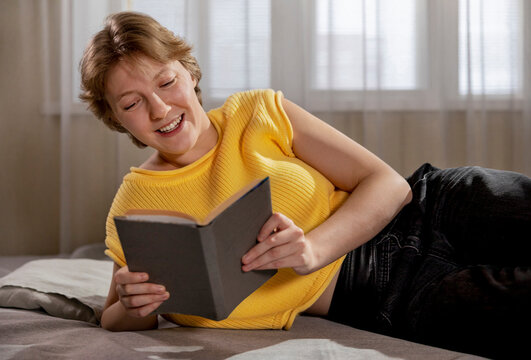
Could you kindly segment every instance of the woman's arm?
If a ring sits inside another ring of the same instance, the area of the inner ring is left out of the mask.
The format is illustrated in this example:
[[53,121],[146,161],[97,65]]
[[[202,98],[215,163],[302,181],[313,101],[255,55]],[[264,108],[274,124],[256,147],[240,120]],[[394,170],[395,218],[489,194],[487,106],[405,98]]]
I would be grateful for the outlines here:
[[293,149],[296,156],[313,167],[327,177],[336,187],[351,193],[343,205],[322,224],[306,234],[282,214],[275,214],[267,221],[258,237],[259,243],[243,257],[243,270],[291,267],[300,274],[310,273],[326,265],[371,239],[390,222],[403,206],[411,200],[411,190],[406,180],[379,158],[354,141],[293,103],[284,98],[283,107],[291,122],[294,134]]
[[114,263],[112,280],[102,316],[101,325],[105,329],[113,331],[120,331],[143,330],[156,328],[158,323],[156,315],[149,315],[165,300],[170,297],[163,286],[155,284],[147,283],[148,277],[147,273],[137,273],[129,272],[127,266],[121,268]]

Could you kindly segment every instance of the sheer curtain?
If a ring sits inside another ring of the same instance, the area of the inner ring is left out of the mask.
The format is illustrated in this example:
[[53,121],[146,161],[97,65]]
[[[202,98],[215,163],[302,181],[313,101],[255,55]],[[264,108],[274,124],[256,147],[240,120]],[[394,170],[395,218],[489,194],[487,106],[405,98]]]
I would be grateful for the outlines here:
[[131,0],[122,3],[123,8],[149,13],[175,32],[192,41],[204,75],[202,83],[207,108],[217,106],[232,92],[253,88],[271,87],[283,91],[285,95],[363,144],[405,174],[424,161],[430,161],[442,167],[472,164],[516,170],[531,174],[530,123],[530,64],[524,60],[530,51],[530,4],[523,0],[289,0],[193,0],[169,1]]
[[[70,249],[69,234],[77,230],[71,228],[72,198],[78,181],[71,176],[73,163],[77,161],[69,151],[74,136],[71,127],[72,117],[89,116],[76,99],[79,87],[78,62],[87,39],[100,27],[106,14],[120,10],[135,10],[150,14],[177,34],[190,41],[203,71],[202,86],[205,109],[217,106],[232,92],[255,88],[274,88],[373,151],[406,176],[422,163],[428,161],[439,167],[478,165],[521,171],[531,176],[531,63],[525,60],[531,58],[531,4],[524,0],[179,0],[127,0],[64,1],[61,26],[61,94],[59,110],[61,117],[61,221],[63,249]],[[105,160],[114,180],[107,193],[113,193],[129,166],[137,164],[148,155],[134,148],[123,135],[113,135]]]
[[305,105],[319,112],[323,118],[337,119],[337,125],[406,174],[423,161],[430,161],[442,167],[472,164],[531,172],[531,160],[528,142],[531,137],[529,108],[530,64],[524,60],[529,52],[529,2],[517,0],[462,0],[446,1],[406,0],[400,2],[389,0],[316,0],[310,7],[305,33],[311,34],[306,55],[307,83],[304,87]]

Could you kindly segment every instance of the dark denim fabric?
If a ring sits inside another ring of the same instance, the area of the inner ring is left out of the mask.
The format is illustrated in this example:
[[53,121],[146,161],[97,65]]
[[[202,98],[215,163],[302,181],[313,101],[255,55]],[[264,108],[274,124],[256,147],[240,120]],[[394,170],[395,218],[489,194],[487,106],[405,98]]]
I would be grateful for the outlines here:
[[384,230],[372,240],[348,254],[340,272],[329,313],[329,319],[356,327],[414,341],[494,358],[510,358],[513,354],[531,354],[526,341],[531,338],[531,179],[518,173],[474,167],[465,167],[441,170],[424,163],[408,180],[413,189],[413,199]]

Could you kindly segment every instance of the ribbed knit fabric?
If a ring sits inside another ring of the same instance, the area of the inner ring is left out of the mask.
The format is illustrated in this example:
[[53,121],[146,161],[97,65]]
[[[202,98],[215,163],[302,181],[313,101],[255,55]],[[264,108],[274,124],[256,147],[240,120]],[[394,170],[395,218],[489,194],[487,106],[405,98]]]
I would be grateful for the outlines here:
[[[283,93],[270,90],[256,90],[233,94],[222,107],[208,112],[208,116],[219,134],[217,145],[199,160],[185,167],[169,171],[155,171],[133,168],[125,177],[115,197],[107,219],[106,254],[122,267],[126,263],[113,221],[114,216],[123,214],[130,209],[159,209],[181,211],[202,220],[218,204],[255,179],[270,176],[273,210],[287,216],[306,232],[321,224],[347,197],[347,193],[338,190],[320,173],[295,157],[291,147],[293,135],[291,125],[281,105]],[[226,320],[215,321],[195,316],[171,314],[165,317],[181,325],[201,327],[253,329],[289,329],[297,314],[311,306],[323,292],[341,265],[342,258],[309,275],[300,276],[291,269],[280,269],[277,274],[242,302]]]

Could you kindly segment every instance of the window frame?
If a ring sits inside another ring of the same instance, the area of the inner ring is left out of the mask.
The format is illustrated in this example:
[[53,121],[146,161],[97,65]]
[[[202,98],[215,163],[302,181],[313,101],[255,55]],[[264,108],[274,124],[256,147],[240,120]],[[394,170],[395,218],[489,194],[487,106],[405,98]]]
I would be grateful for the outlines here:
[[[450,0],[438,2],[432,1],[427,1],[424,9],[421,5],[418,11],[424,11],[426,18],[418,20],[427,22],[426,28],[428,33],[424,44],[420,39],[417,48],[425,52],[417,55],[427,62],[426,80],[419,76],[421,88],[414,90],[388,90],[384,89],[372,90],[335,90],[317,89],[312,87],[312,73],[315,69],[313,52],[315,41],[315,27],[316,0],[311,0],[306,7],[300,2],[300,13],[305,13],[304,25],[305,39],[305,62],[311,59],[305,75],[305,81],[308,85],[304,92],[303,100],[307,109],[311,111],[406,110],[436,110],[443,107],[458,110],[466,109],[472,104],[480,103],[485,108],[494,110],[507,108],[510,103],[512,107],[522,108],[524,88],[515,93],[478,95],[468,94],[460,94],[459,83],[459,0]],[[523,28],[530,25],[526,17],[522,15],[521,22],[521,46],[525,48],[527,32]],[[523,9],[522,14],[530,13],[531,4],[525,1],[521,1]],[[455,70],[445,73],[442,63]],[[526,69],[523,65],[521,76],[525,76]],[[529,49],[522,48],[522,54],[526,53]],[[436,45],[444,43],[444,49]],[[278,85],[282,88],[284,84],[279,81]],[[279,70],[273,68],[272,73]]]
[[[529,91],[529,81],[523,80],[522,94],[494,95],[460,95],[458,73],[454,71],[445,73],[440,63],[448,64],[454,69],[458,69],[459,53],[458,14],[459,0],[427,1],[425,10],[427,27],[426,48],[417,47],[424,50],[424,55],[428,64],[424,88],[415,90],[321,90],[312,88],[314,33],[316,0],[309,1],[301,0],[295,1],[271,0],[271,32],[271,40],[270,63],[270,80],[269,87],[283,91],[287,97],[311,111],[408,110],[435,110],[443,107],[457,110],[469,108],[471,104],[479,103],[487,109],[505,109],[509,104],[514,108],[521,109],[525,106],[522,95]],[[210,48],[209,30],[199,21],[191,21],[186,38],[194,45],[194,54],[198,59],[203,71],[203,95],[205,109],[220,106],[225,99],[213,97],[209,90],[208,75],[211,70],[206,62],[202,63],[202,59],[208,59]],[[74,115],[89,113],[85,105],[78,101],[74,71],[78,72],[75,53],[79,40],[74,38],[75,22],[74,6],[71,6],[70,17],[63,22],[70,27],[61,30],[71,47],[69,61],[63,53],[62,61],[67,62],[72,79],[70,93],[70,113]],[[531,2],[520,0],[522,8],[521,33],[522,56],[525,64],[525,55],[531,53]],[[188,16],[194,19],[200,19],[208,24],[208,19],[203,18],[210,0],[194,0],[187,3]],[[107,0],[109,12],[125,9],[130,5],[131,0]],[[48,100],[43,105],[43,112],[47,114],[60,114],[62,104]],[[531,66],[523,64],[523,78],[531,77]],[[303,51],[292,52],[293,48],[301,46]],[[442,77],[445,79],[445,87],[439,85]],[[442,28],[445,32],[444,38],[441,33]],[[293,82],[293,78],[301,80]]]

